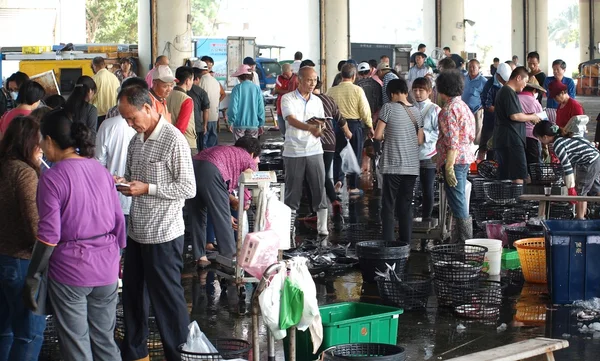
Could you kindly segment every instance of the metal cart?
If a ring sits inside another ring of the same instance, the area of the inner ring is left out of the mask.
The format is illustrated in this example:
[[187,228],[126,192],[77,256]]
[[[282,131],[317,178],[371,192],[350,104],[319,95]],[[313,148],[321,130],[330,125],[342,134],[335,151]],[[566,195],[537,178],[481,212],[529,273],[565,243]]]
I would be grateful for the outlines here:
[[[241,300],[245,300],[245,283],[259,283],[258,279],[254,277],[245,277],[243,270],[239,265],[243,243],[243,235],[241,231],[244,227],[244,223],[247,222],[247,217],[238,216],[238,228],[236,244],[236,258],[235,260],[219,255],[217,256],[215,261],[219,266],[215,272],[222,280],[228,280],[233,281],[238,288],[238,295]],[[256,172],[243,172],[239,179],[239,210],[243,210],[245,201],[244,196],[246,190],[258,190],[260,185],[265,183],[270,185],[275,184],[279,185],[280,198],[283,202],[285,191],[285,185],[282,183],[277,183],[277,178],[275,172],[271,171],[258,171]]]

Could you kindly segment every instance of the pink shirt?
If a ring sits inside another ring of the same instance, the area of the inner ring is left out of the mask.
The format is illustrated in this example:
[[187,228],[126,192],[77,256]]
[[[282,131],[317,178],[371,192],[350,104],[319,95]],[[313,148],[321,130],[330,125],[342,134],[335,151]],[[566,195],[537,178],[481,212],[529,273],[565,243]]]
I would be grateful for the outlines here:
[[145,78],[145,79],[147,83],[149,88],[152,88],[153,76],[153,75],[155,68],[152,68],[147,74]]
[[31,111],[32,110],[27,110],[15,108],[5,113],[0,119],[0,134],[3,134],[2,135],[7,132],[6,131],[9,125],[12,121],[13,119],[19,116],[26,116],[30,115]]
[[[533,96],[533,93],[524,91],[518,94],[518,97],[522,108],[522,112],[526,114],[539,113],[543,111],[541,104],[537,100],[537,98]],[[530,122],[525,122],[526,130],[526,137],[537,139],[533,135],[533,131],[534,125]]]
[[475,137],[475,121],[474,116],[467,104],[459,96],[448,99],[440,112],[438,118],[439,135],[436,147],[439,157],[438,162],[438,166],[442,166],[446,159],[447,152],[452,149],[457,151],[457,155],[455,164],[470,164],[476,159],[470,148]]

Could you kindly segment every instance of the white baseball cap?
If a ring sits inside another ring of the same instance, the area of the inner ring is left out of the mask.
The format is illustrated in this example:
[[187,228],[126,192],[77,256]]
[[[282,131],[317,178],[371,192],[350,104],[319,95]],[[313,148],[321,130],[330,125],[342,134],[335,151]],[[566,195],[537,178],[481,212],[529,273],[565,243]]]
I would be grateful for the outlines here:
[[172,83],[176,81],[176,79],[172,71],[168,65],[160,65],[154,70],[153,75],[153,80],[159,80],[166,83]]
[[361,62],[358,66],[358,72],[369,71],[371,70],[369,63],[365,62]]

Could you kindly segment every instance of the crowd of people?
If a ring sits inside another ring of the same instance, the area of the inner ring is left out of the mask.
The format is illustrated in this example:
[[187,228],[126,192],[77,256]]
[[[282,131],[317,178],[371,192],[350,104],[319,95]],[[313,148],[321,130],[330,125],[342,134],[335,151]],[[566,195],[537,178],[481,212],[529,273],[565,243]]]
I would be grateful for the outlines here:
[[[211,71],[214,61],[207,56],[172,73],[167,56],[160,56],[144,80],[133,73],[131,59],[120,60],[120,70],[111,73],[102,57],[92,60],[93,77],[79,77],[69,98],[45,94],[44,88],[19,71],[8,78],[0,96],[0,267],[2,301],[8,306],[0,310],[0,360],[35,360],[41,348],[46,314],[51,308],[56,320],[61,352],[65,360],[148,360],[148,317],[151,304],[167,360],[178,360],[178,346],[185,342],[190,322],[181,282],[182,258],[185,230],[191,234],[194,258],[200,268],[210,265],[207,255],[218,239],[218,253],[235,261],[235,238],[240,197],[250,200],[249,194],[235,194],[241,172],[257,170],[261,148],[259,138],[265,125],[265,105],[252,58],[247,58],[232,76],[239,80],[231,93],[226,119],[234,145],[218,145],[217,128],[225,92]],[[359,165],[366,145],[374,147],[372,171],[381,175],[383,239],[391,242],[412,240],[413,191],[418,176],[423,193],[422,222],[432,222],[435,180],[440,174],[455,221],[451,239],[458,243],[472,237],[472,220],[468,211],[466,188],[469,166],[477,159],[472,145],[479,144],[479,159],[497,159],[501,178],[518,183],[528,182],[528,165],[550,157],[563,165],[569,194],[590,194],[599,191],[600,154],[590,142],[563,129],[573,117],[584,113],[575,99],[573,80],[564,76],[566,65],[562,60],[553,61],[553,77],[547,77],[539,68],[539,53],[527,54],[528,70],[512,61],[492,63],[492,78],[484,78],[477,59],[465,60],[445,47],[446,58],[434,63],[423,44],[411,58],[412,68],[400,74],[387,56],[358,63],[352,59],[339,62],[339,74],[326,92],[313,63],[297,51],[294,63],[284,65],[274,88],[279,128],[284,139],[285,202],[295,214],[299,209],[303,193],[307,193],[320,236],[328,236],[329,208],[341,212],[341,191],[361,198],[360,172],[343,173],[342,150],[349,145]],[[114,342],[118,279],[122,272],[125,334],[121,346]],[[542,120],[542,95],[546,94],[549,121]],[[577,204],[577,218],[584,217],[585,203]],[[399,224],[399,239],[394,234],[395,222]],[[123,270],[119,262],[125,248]],[[553,157],[543,155],[551,148]]]

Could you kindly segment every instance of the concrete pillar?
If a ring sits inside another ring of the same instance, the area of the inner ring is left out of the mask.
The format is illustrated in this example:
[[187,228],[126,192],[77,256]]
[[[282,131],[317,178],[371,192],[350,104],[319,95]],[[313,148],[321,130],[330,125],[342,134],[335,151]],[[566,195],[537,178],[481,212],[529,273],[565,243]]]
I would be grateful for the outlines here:
[[[540,68],[547,74],[551,74],[551,64],[554,59],[549,59],[549,55],[548,46],[549,42],[548,21],[548,0],[530,0],[529,13],[535,17],[535,26],[534,30],[530,25],[531,32],[535,32],[535,43],[530,43],[530,50],[536,50],[540,55]],[[531,47],[535,45],[535,48]]]
[[[523,11],[523,2],[529,0],[511,0],[511,30],[512,28],[511,37],[511,53],[508,57],[508,59],[511,59],[513,55],[517,55],[519,57],[519,61],[522,65],[526,61],[524,51],[524,38],[526,30],[524,26],[523,18],[525,15]],[[503,59],[500,60],[504,61]]]
[[349,30],[348,26],[349,12],[349,5],[347,0],[325,0],[325,33],[321,40],[325,42],[325,50],[326,72],[327,76],[324,80],[327,87],[330,87],[336,74],[338,73],[337,66],[339,60],[348,59],[350,51],[349,46]]
[[423,33],[424,43],[427,45],[428,57],[437,45],[436,42],[436,4],[435,6],[436,0],[423,0]]
[[440,2],[441,4],[441,47],[450,47],[453,54],[454,53],[461,54],[461,52],[465,50],[464,16],[464,0],[444,0]]
[[140,67],[138,74],[140,76],[145,76],[151,67],[154,61],[152,58],[151,23],[151,10],[150,0],[138,0],[138,52]]
[[170,67],[173,69],[184,65],[184,61],[192,56],[193,48],[191,40],[192,35],[191,26],[191,2],[188,0],[158,0],[157,7],[157,20],[158,44],[157,55],[167,55],[170,61]]
[[579,30],[580,36],[580,62],[586,61],[590,59],[590,49],[589,51],[590,43],[590,30],[589,13],[590,11],[589,0],[579,0],[579,21],[580,26]]

